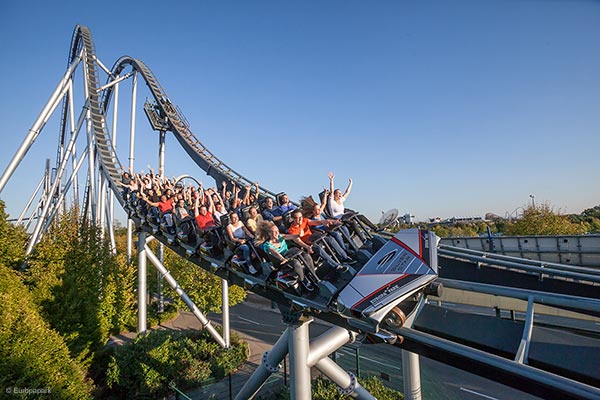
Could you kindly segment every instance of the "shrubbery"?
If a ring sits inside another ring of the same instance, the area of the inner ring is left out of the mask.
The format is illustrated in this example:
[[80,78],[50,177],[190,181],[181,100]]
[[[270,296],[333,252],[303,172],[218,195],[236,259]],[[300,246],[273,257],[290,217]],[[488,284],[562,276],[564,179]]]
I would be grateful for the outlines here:
[[247,344],[239,341],[236,336],[232,334],[232,346],[229,350],[221,348],[206,331],[194,332],[155,331],[139,337],[132,343],[114,348],[109,358],[105,384],[111,389],[105,395],[127,398],[156,398],[167,395],[169,391],[168,385],[172,381],[179,387],[183,389],[200,385],[202,381],[212,377],[219,379],[234,371],[247,360],[249,353]]
[[124,256],[111,254],[108,240],[102,236],[98,227],[86,223],[79,215],[79,210],[75,208],[63,214],[44,236],[29,258],[24,278],[31,291],[34,300],[40,307],[42,314],[52,327],[62,335],[70,350],[72,357],[78,360],[87,367],[92,362],[95,352],[101,349],[111,335],[135,327],[136,318],[135,273],[135,266],[127,264]]
[[[336,384],[325,378],[321,377],[312,382],[312,400],[341,400],[348,399],[349,397],[340,393]],[[404,399],[403,394],[384,386],[382,382],[376,377],[369,377],[371,378],[359,379],[360,383],[368,392],[379,400],[400,400]],[[284,387],[281,392],[277,395],[276,400],[286,400],[290,399],[289,387]]]
[[91,383],[85,377],[85,370],[76,362],[70,358],[69,351],[61,336],[49,327],[40,315],[29,291],[23,284],[16,272],[0,263],[0,322],[0,387],[3,393],[12,388],[29,388],[48,389],[50,393],[24,395],[18,398],[33,398],[80,399],[91,398]]

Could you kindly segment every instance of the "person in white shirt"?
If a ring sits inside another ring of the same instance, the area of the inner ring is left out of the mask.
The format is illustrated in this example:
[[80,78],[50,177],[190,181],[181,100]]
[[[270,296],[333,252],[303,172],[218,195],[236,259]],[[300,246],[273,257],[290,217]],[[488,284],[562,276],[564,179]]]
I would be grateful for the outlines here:
[[238,248],[241,249],[249,271],[252,275],[258,273],[252,263],[249,244],[247,242],[255,237],[253,235],[240,220],[236,212],[229,212],[230,224],[226,228],[226,232],[230,240],[234,243],[239,245]]
[[329,207],[330,216],[336,219],[340,219],[343,215],[345,210],[344,203],[349,195],[351,191],[353,182],[351,177],[349,179],[349,183],[343,195],[340,189],[335,189],[334,184],[334,174],[329,171],[328,175],[330,182]]

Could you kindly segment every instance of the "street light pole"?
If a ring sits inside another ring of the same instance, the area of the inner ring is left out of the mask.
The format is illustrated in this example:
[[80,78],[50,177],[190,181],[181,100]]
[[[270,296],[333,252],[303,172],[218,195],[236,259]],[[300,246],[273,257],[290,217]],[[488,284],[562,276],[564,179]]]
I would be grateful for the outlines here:
[[528,196],[531,198],[532,202],[532,206],[535,210],[535,195],[531,194]]

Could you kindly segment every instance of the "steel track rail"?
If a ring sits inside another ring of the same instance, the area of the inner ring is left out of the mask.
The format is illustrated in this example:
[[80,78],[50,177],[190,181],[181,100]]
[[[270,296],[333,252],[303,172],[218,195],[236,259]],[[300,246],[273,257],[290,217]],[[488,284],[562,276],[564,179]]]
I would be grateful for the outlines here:
[[600,388],[591,386],[523,364],[494,355],[460,344],[409,328],[401,328],[392,331],[405,339],[396,345],[401,348],[477,375],[543,398],[562,399],[600,399]]
[[[129,66],[141,75],[149,89],[158,107],[167,117],[171,131],[182,147],[198,166],[217,181],[217,188],[224,181],[234,182],[241,187],[248,185],[253,186],[255,181],[247,178],[229,166],[208,149],[193,133],[186,118],[180,110],[169,98],[166,92],[148,66],[140,60],[127,56],[119,58],[112,69],[108,80],[114,79],[120,75],[125,67]],[[112,95],[112,86],[104,92],[102,103],[103,112],[107,111]],[[274,197],[276,193],[263,187],[259,187],[260,191]]]

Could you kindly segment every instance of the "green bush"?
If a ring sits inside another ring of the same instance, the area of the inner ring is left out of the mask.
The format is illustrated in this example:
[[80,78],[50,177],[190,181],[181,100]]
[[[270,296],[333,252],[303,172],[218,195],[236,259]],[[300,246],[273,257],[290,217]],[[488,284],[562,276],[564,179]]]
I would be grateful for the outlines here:
[[28,268],[23,275],[35,301],[39,306],[43,317],[49,322],[51,327],[61,334],[68,346],[72,356],[88,366],[93,361],[94,353],[102,349],[110,335],[126,330],[135,325],[136,318],[135,275],[135,267],[126,263],[125,256],[112,254],[109,243],[102,235],[98,227],[90,225],[81,219],[78,209],[74,208],[63,214],[47,233],[43,237],[28,260]]
[[59,334],[50,328],[40,315],[31,295],[15,271],[0,263],[0,318],[0,386],[3,396],[6,388],[36,388],[51,391],[43,394],[23,394],[21,398],[91,399],[92,384],[85,377],[85,370],[70,357],[68,348]]
[[184,389],[200,385],[204,381],[212,377],[219,379],[232,372],[246,361],[249,353],[247,344],[242,342],[233,334],[231,349],[222,349],[207,332],[193,332],[153,331],[146,335],[139,336],[133,343],[114,348],[109,360],[105,379],[108,389],[105,395],[126,398],[155,398],[167,395],[169,391],[168,385],[172,381],[180,388]]
[[[147,322],[148,326],[153,327],[157,326],[165,322],[171,321],[179,315],[179,311],[176,305],[172,303],[165,303],[164,307],[164,311],[161,313],[158,312],[158,303],[153,302],[147,310]],[[135,331],[136,327],[131,327],[130,331]]]
[[[312,400],[339,400],[348,399],[349,397],[340,393],[336,384],[325,378],[319,376],[312,384]],[[376,377],[365,378],[358,381],[368,392],[379,400],[401,400],[405,397],[400,393],[392,389],[385,387],[381,381]],[[288,387],[284,387],[276,396],[276,400],[286,400],[290,399],[290,391]]]
[[17,227],[7,221],[8,216],[5,212],[5,203],[0,199],[0,261],[6,266],[12,268],[16,268],[20,267],[24,260],[25,254],[24,247],[27,237],[26,233],[22,226]]

